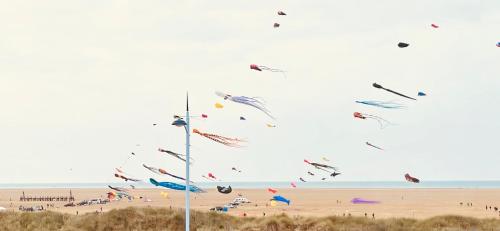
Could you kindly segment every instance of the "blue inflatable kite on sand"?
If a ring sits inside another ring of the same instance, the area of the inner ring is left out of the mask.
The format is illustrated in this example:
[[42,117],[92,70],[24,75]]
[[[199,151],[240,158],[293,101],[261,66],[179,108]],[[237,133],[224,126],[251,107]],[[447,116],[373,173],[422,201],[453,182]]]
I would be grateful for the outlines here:
[[273,196],[272,200],[277,201],[283,202],[288,204],[289,206],[291,201],[279,195],[275,195],[277,196]]

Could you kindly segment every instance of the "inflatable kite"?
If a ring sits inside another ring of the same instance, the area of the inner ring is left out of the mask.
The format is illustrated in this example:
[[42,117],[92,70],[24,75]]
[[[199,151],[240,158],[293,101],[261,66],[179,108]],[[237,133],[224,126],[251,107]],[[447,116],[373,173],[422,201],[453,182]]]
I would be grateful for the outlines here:
[[435,28],[439,28],[439,26],[435,24],[431,24],[432,27]]
[[420,180],[416,178],[411,176],[407,173],[406,175],[405,173],[405,179],[410,182],[415,183],[420,183]]
[[376,83],[373,83],[372,86],[376,88],[385,90],[392,93],[400,96],[403,97],[414,100],[416,100],[416,99],[405,95],[395,91],[385,88],[382,86]]
[[416,95],[421,96],[426,96],[426,93],[422,92],[418,92],[418,94]]
[[294,188],[296,188],[297,187],[295,183],[293,182],[291,182],[290,185]]
[[174,178],[185,181],[186,179],[182,177],[171,174],[164,170],[160,168],[151,167],[144,164],[143,163],[143,167],[144,167],[154,173],[161,175],[167,175]]
[[273,26],[275,28],[277,28],[281,25],[278,23],[274,23]]
[[243,142],[245,142],[246,141],[235,138],[230,138],[214,134],[206,133],[204,133],[196,129],[193,129],[193,133],[198,134],[211,140],[230,147],[243,147],[238,143]]
[[272,188],[268,188],[267,191],[273,193],[274,195],[277,191],[277,190]]
[[216,95],[222,97],[226,100],[228,100],[232,101],[236,103],[244,104],[255,108],[263,112],[270,117],[270,118],[275,119],[271,114],[270,112],[265,106],[264,102],[263,102],[257,98],[253,97],[239,96],[234,96],[220,92],[216,92]]
[[301,177],[298,179],[302,181],[303,182],[307,182]]
[[270,200],[281,202],[287,203],[287,205],[290,205],[290,200],[283,197],[279,195],[275,195],[277,196],[272,196],[274,197]]
[[[152,184],[156,186],[159,186],[175,190],[186,190],[186,186],[184,185],[179,184],[171,182],[159,182],[152,178],[150,178],[151,185]],[[200,188],[196,187],[197,186],[190,185],[188,190],[195,193],[206,192]]]
[[392,109],[396,109],[405,108],[403,107],[405,106],[398,103],[391,102],[375,101],[354,101],[357,103],[362,104],[379,107],[381,108]]
[[216,180],[217,180],[217,179],[214,174],[210,173],[208,173],[208,177],[213,179]]
[[225,106],[221,105],[223,104],[217,103],[215,105],[216,108],[221,109]]
[[315,174],[309,171],[307,173],[312,176],[316,175]]
[[383,149],[368,142],[366,142],[366,146],[367,145],[374,148],[381,150],[385,150]]
[[246,118],[241,116],[240,115],[240,120],[246,120]]
[[232,190],[231,186],[225,187],[221,186],[217,186],[218,193],[219,192],[224,194],[228,194],[232,192]]
[[238,171],[237,172],[241,173],[241,170],[236,169],[238,168],[232,167],[233,172],[234,171]]
[[399,42],[398,45],[399,48],[405,48],[409,46],[409,44],[407,43]]
[[500,42],[499,42],[495,45],[498,47],[500,47]]
[[278,15],[282,16],[287,15],[287,14],[282,11],[278,11]]
[[390,122],[380,117],[372,115],[362,113],[358,112],[354,112],[353,115],[356,118],[367,120],[365,119],[371,119],[376,120],[379,124],[381,129],[385,128],[386,127],[391,124]]
[[356,204],[376,204],[381,202],[378,201],[368,200],[360,198],[353,198],[351,201],[351,203]]

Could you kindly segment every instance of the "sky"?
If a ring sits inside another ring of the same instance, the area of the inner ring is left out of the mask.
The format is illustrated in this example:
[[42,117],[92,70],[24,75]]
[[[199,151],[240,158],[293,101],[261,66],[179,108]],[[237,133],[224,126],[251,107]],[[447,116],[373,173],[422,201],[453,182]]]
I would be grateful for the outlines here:
[[[500,89],[498,65],[500,50],[495,44],[500,41],[500,1],[423,0],[402,2],[394,0],[370,1],[229,1],[125,1],[98,0],[75,1],[51,0],[46,1],[0,1],[0,133],[2,164],[0,171],[0,183],[119,182],[113,175],[115,168],[120,167],[134,177],[145,179],[154,176],[142,167],[143,163],[164,169],[178,175],[184,175],[184,163],[156,151],[160,147],[184,154],[185,136],[183,129],[171,126],[172,116],[184,114],[186,95],[188,91],[192,116],[208,115],[208,119],[192,118],[192,127],[205,132],[246,139],[245,148],[226,147],[196,134],[192,134],[192,176],[195,181],[204,181],[201,176],[211,172],[224,181],[298,181],[299,176],[311,180],[320,180],[306,175],[307,171],[320,172],[305,165],[303,159],[319,162],[324,156],[343,173],[335,181],[403,181],[405,172],[425,180],[500,180],[498,144]],[[215,95],[215,91],[262,98],[276,120],[253,108],[226,101]],[[405,109],[384,109],[355,104],[355,100],[373,100],[397,102],[406,105]],[[354,111],[377,115],[395,124],[381,130],[375,121],[353,119]],[[412,101],[372,87],[373,82],[415,97],[419,90],[429,95]],[[253,63],[287,70],[286,78],[278,73],[253,71],[248,66]],[[387,149],[380,152],[365,145],[366,141]],[[410,43],[409,47],[402,49],[397,47],[398,42]],[[215,109],[214,103],[223,103],[224,109]],[[243,173],[231,172],[231,167],[238,167]],[[277,16],[279,10],[286,12],[288,16]],[[267,128],[266,123],[275,124],[277,128]],[[282,24],[279,28],[272,28],[275,22]],[[431,23],[439,25],[439,29],[431,28]]]

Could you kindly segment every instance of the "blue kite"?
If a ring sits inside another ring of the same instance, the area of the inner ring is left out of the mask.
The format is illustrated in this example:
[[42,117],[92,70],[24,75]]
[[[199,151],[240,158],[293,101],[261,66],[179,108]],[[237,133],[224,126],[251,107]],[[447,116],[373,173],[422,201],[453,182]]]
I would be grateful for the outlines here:
[[291,201],[279,195],[275,195],[277,196],[273,196],[272,200],[277,201],[283,202],[288,204],[289,206]]
[[[151,185],[152,184],[156,186],[159,186],[175,190],[186,190],[186,186],[184,185],[179,184],[171,182],[159,182],[152,178],[150,178]],[[189,188],[190,191],[196,193],[206,192],[204,190],[193,185],[190,185]]]
[[426,96],[426,93],[422,92],[418,92],[418,96]]

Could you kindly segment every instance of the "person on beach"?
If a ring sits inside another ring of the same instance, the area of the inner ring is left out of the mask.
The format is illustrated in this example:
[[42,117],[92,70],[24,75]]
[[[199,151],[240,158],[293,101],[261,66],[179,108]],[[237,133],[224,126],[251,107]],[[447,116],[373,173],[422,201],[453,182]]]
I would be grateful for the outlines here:
[[372,213],[372,219],[375,219],[375,215],[376,214]]
[[367,213],[365,211],[364,215],[366,219],[367,217]]

